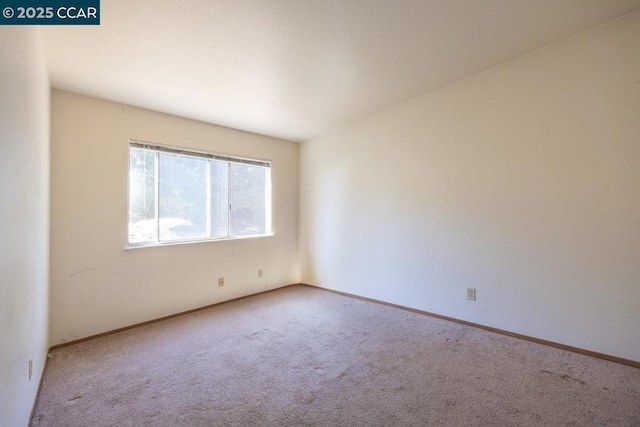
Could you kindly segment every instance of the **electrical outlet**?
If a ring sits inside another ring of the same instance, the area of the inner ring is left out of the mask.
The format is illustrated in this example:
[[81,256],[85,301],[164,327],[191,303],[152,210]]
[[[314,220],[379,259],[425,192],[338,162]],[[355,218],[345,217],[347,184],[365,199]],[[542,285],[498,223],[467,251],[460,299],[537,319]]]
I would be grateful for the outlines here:
[[218,285],[219,287],[223,287],[224,285],[224,277],[219,277],[218,280]]
[[33,369],[33,357],[30,357],[28,361],[28,380],[30,381],[32,377]]
[[262,278],[263,276],[263,271],[264,270],[260,269],[258,271],[258,278]]
[[476,288],[467,288],[467,300],[474,301],[476,301]]

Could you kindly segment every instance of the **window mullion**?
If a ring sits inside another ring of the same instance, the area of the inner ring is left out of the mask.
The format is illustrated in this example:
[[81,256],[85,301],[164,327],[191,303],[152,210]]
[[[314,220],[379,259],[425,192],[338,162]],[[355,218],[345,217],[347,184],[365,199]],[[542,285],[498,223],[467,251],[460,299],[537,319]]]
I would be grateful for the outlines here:
[[212,216],[211,209],[211,189],[212,191],[211,182],[211,160],[207,160],[206,163],[206,233],[207,237],[211,237],[211,220]]
[[227,218],[228,222],[227,233],[227,237],[231,237],[231,209],[232,211],[231,188],[232,183],[231,180],[231,163],[227,161],[228,176],[227,185],[228,199],[227,197],[228,205],[228,213]]
[[158,151],[155,151],[155,160],[154,183],[155,183],[154,188],[154,197],[155,201],[154,205],[155,221],[155,238],[156,242],[160,241],[159,207],[159,164],[160,160]]
[[265,233],[272,233],[272,201],[271,184],[271,169],[265,169]]

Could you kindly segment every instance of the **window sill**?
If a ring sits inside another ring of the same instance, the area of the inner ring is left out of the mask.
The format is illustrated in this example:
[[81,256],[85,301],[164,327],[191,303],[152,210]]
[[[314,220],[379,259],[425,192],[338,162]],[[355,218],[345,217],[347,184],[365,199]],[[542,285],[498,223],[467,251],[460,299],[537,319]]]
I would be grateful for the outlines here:
[[170,246],[185,245],[207,243],[225,241],[229,241],[273,237],[273,233],[268,234],[252,235],[242,236],[226,237],[205,239],[183,240],[167,242],[153,243],[145,243],[128,245],[123,248],[125,251],[149,248],[154,248]]

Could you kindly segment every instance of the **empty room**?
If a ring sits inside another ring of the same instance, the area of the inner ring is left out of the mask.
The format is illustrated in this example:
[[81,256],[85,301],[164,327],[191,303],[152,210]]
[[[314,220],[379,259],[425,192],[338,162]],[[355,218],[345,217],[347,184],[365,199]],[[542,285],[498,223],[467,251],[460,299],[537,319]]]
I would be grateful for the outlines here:
[[640,0],[50,0],[0,0],[0,427],[222,426],[640,426]]

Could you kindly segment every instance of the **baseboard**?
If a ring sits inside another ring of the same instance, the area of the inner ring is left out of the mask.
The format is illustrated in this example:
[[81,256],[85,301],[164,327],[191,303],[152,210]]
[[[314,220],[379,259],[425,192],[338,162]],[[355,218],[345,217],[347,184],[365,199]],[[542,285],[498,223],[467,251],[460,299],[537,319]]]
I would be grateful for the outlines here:
[[147,321],[130,325],[90,336],[67,342],[54,345],[49,348],[50,351],[99,338],[136,328],[159,322],[181,316],[193,313],[224,304],[250,297],[255,295],[274,291],[291,286],[304,285],[300,283],[296,283],[277,288],[270,289],[260,292],[232,299],[219,302],[177,313],[157,318]]
[[[525,340],[539,344],[593,357],[629,366],[640,369],[640,362],[615,356],[584,349],[525,335],[455,318],[408,307],[375,299],[313,285],[302,283],[296,283],[277,288],[267,290],[259,293],[271,292],[291,286],[302,285],[344,296],[350,297],[364,301],[383,305],[453,322],[464,325],[477,328],[515,338]],[[162,321],[207,309],[216,306],[250,297],[257,294],[251,294],[245,296],[204,306],[135,324],[64,343],[58,344],[50,347],[49,351],[102,337]]]
[[42,371],[40,375],[39,383],[37,389],[36,393],[30,413],[27,426],[29,427],[32,425],[33,419],[34,411],[37,405],[41,390],[46,369],[48,361],[48,356],[49,355],[45,356],[45,360]]
[[420,314],[484,330],[548,346],[584,355],[625,365],[640,369],[640,362],[615,356],[584,349],[542,339],[504,330],[458,319],[442,315],[379,300],[313,285],[301,284],[336,294],[353,298],[368,302],[379,304]]

